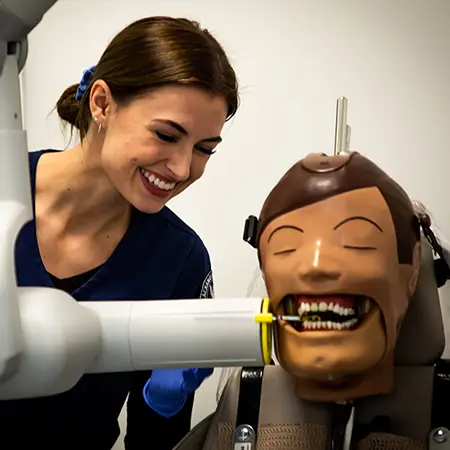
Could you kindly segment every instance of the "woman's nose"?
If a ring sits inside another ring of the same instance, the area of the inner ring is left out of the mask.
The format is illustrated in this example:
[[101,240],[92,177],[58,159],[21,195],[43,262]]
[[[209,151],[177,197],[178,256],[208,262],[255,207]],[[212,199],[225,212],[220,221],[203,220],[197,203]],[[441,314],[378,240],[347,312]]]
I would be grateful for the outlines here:
[[173,154],[167,163],[167,167],[176,179],[178,182],[187,180],[190,176],[192,157],[192,151],[187,151],[184,149],[179,149],[181,150],[173,153]]

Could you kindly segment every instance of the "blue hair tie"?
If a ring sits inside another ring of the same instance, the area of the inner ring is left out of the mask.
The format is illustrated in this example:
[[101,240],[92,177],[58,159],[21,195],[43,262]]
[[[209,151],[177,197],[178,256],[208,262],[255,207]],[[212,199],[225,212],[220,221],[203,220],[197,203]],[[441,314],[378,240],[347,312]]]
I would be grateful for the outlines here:
[[84,71],[78,88],[76,92],[76,100],[80,102],[87,88],[88,87],[94,72],[96,66],[93,66],[88,69]]

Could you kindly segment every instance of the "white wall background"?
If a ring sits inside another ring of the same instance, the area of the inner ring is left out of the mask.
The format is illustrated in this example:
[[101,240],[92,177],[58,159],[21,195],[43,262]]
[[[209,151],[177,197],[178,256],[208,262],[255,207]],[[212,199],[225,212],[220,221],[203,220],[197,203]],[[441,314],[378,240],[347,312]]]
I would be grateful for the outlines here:
[[[288,167],[309,152],[332,151],[333,143],[335,103],[338,96],[349,98],[349,122],[352,127],[352,148],[370,157],[403,184],[412,197],[422,200],[432,211],[446,234],[450,237],[449,187],[446,183],[450,164],[450,1],[443,0],[227,0],[60,0],[30,36],[30,54],[23,76],[24,96],[24,114],[30,149],[66,147],[56,114],[52,110],[61,92],[69,85],[79,80],[83,70],[95,63],[113,35],[133,20],[150,15],[186,16],[198,20],[216,35],[230,55],[240,80],[242,104],[241,110],[228,128],[219,152],[212,158],[204,178],[172,203],[172,208],[201,235],[211,253],[214,269],[217,296],[245,295],[256,264],[254,251],[242,241],[243,224],[248,214],[257,213],[265,196]],[[196,401],[194,423],[214,409],[217,374],[202,387]]]

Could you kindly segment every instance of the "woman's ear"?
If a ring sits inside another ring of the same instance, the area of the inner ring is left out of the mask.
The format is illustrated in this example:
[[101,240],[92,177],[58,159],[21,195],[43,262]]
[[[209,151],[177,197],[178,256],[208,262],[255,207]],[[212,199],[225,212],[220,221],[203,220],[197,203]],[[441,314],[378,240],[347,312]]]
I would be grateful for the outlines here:
[[113,105],[113,100],[111,92],[107,84],[102,80],[96,80],[93,85],[90,92],[90,99],[89,97],[91,116],[97,118],[97,123],[99,123],[105,128],[107,124],[107,121],[112,109]]
[[408,285],[408,298],[412,297],[416,290],[419,277],[421,262],[421,242],[422,241],[418,240],[415,245],[413,251],[412,265],[412,269],[409,280]]

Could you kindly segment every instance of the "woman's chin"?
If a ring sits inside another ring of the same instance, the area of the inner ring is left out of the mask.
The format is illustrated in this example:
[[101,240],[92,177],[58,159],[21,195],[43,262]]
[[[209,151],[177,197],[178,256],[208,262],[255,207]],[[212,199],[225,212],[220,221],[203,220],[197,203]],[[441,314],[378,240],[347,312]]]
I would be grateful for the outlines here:
[[152,198],[152,196],[146,195],[144,196],[130,196],[127,200],[133,207],[142,213],[147,214],[154,214],[158,213],[163,209],[170,197],[166,199]]
[[145,202],[140,202],[132,205],[141,212],[145,214],[156,214],[160,212],[164,207],[166,203],[160,203],[150,204],[150,202],[144,203]]

